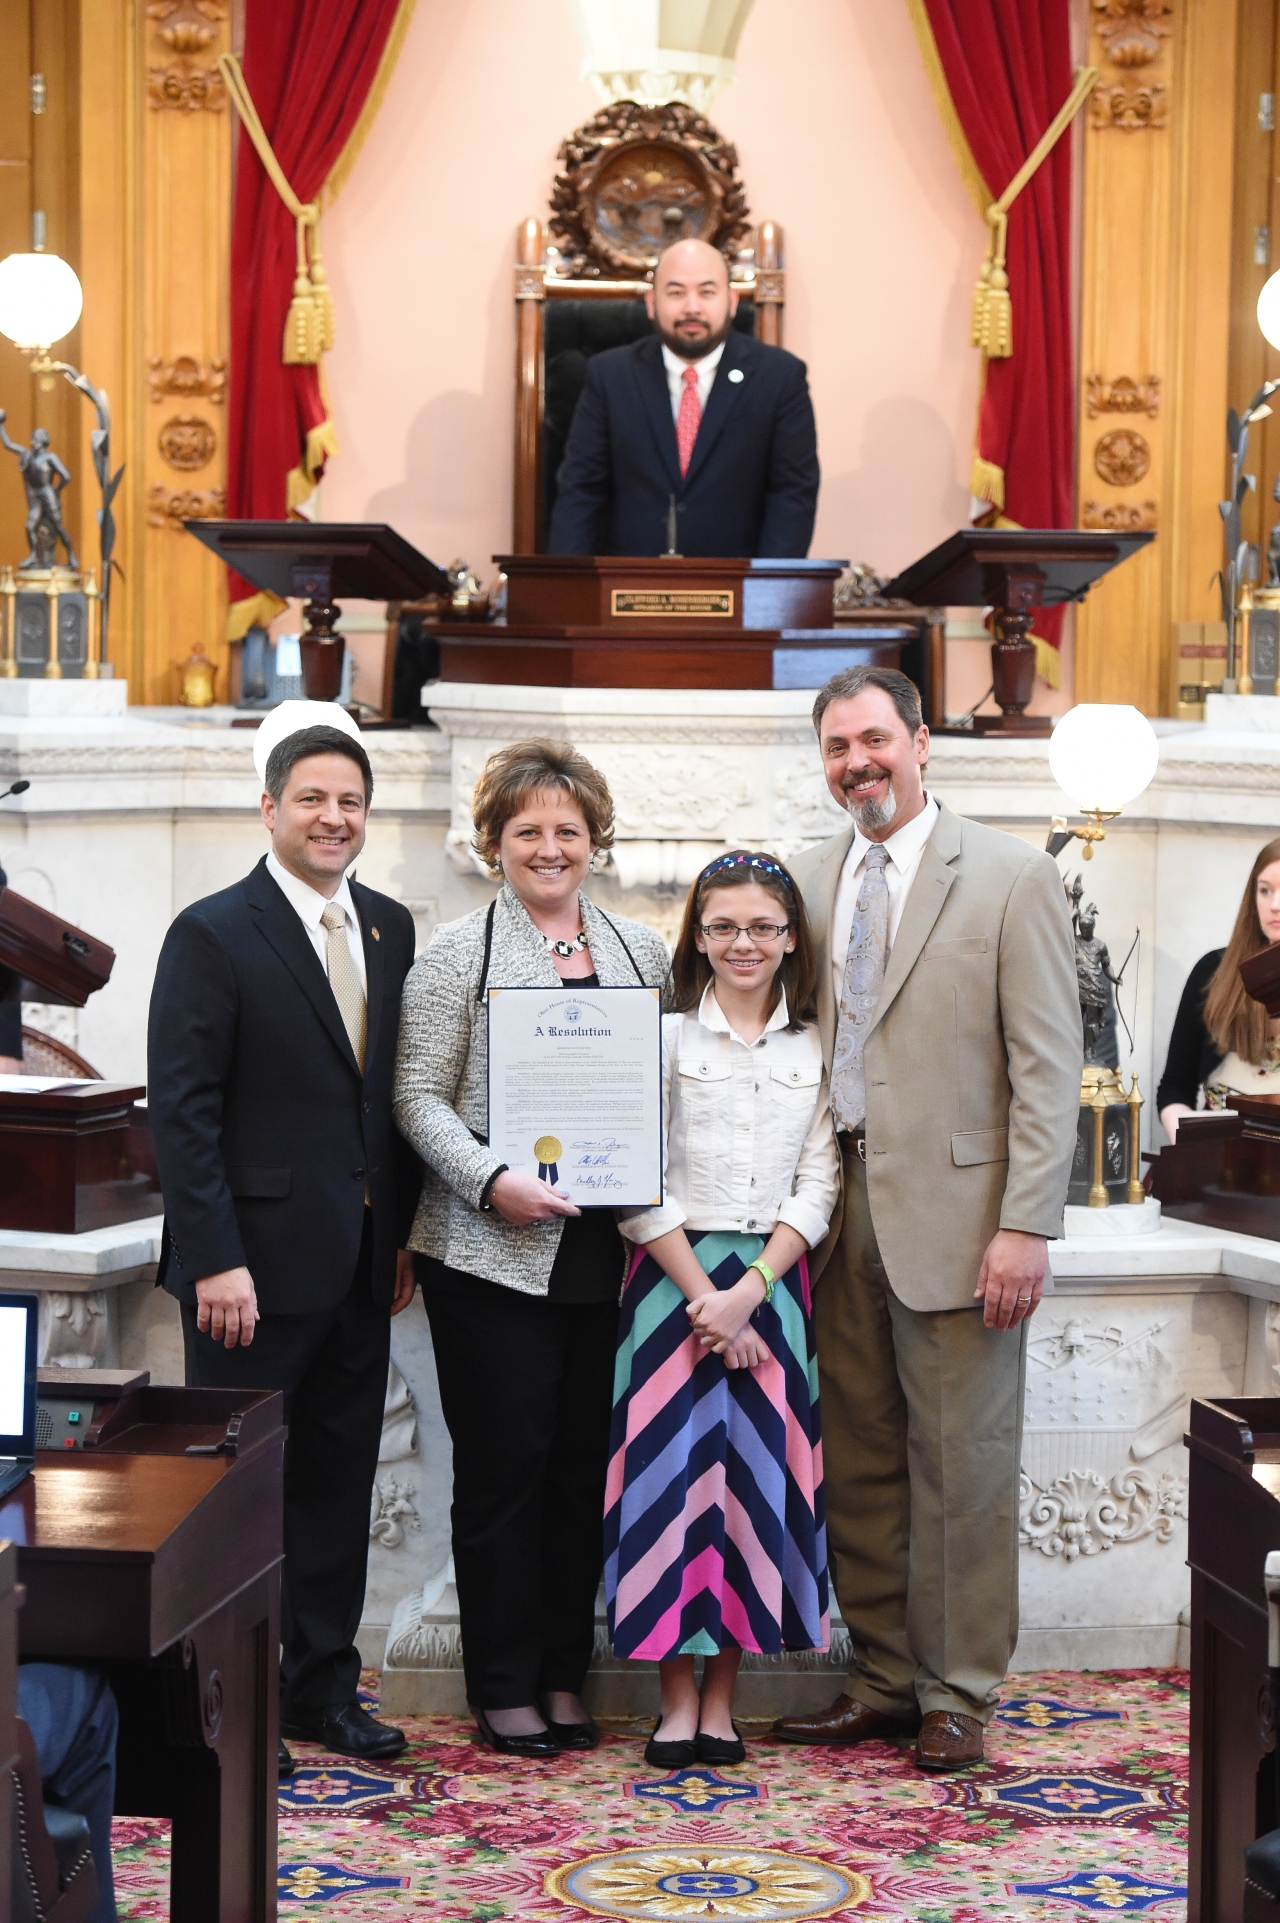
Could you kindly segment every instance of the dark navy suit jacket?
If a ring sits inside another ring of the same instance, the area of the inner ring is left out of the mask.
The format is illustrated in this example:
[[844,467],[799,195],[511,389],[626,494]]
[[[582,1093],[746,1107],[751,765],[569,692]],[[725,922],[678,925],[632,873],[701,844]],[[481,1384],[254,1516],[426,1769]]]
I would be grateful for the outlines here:
[[813,529],[819,477],[815,427],[804,362],[783,350],[730,330],[715,374],[686,477],[680,476],[671,400],[658,336],[592,356],[571,426],[549,530],[548,549],[551,554],[658,555],[667,549],[669,496],[677,497],[677,551],[686,556],[799,558],[807,555]]
[[324,969],[300,919],[262,862],[244,880],[187,908],[173,921],[161,950],[149,1012],[148,1115],[166,1212],[158,1279],[180,1301],[194,1304],[196,1280],[242,1265],[250,1268],[263,1314],[296,1314],[331,1309],[351,1287],[361,1246],[367,1193],[372,1211],[372,1288],[375,1301],[389,1305],[395,1286],[396,1252],[407,1240],[421,1184],[421,1164],[393,1126],[392,1099],[402,982],[414,959],[415,927],[406,907],[352,880],[351,895],[361,927],[367,974],[367,1032],[363,1073],[358,1065]]

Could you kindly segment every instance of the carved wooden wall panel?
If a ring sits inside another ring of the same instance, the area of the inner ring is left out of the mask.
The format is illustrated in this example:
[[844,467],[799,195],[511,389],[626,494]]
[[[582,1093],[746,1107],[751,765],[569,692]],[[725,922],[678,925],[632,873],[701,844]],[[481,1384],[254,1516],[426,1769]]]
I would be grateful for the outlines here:
[[1079,427],[1079,517],[1085,527],[1155,527],[1158,541],[1094,589],[1078,616],[1074,691],[1078,700],[1131,701],[1150,714],[1172,711],[1171,622],[1216,618],[1213,583],[1222,530],[1215,505],[1222,488],[1229,318],[1229,230],[1221,211],[1230,201],[1238,0],[1091,0],[1089,61],[1102,70],[1085,132]]

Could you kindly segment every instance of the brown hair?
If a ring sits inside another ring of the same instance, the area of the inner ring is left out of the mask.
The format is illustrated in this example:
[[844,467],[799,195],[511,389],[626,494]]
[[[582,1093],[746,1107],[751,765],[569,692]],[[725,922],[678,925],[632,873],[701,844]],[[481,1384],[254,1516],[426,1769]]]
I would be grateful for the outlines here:
[[536,738],[514,743],[488,757],[472,797],[473,845],[483,862],[496,870],[502,828],[539,793],[560,790],[576,803],[585,818],[593,848],[608,849],[613,843],[614,807],[605,778],[568,742]]
[[889,695],[900,719],[913,738],[924,723],[919,691],[915,683],[900,670],[859,663],[843,670],[831,677],[818,692],[812,710],[813,725],[820,736],[823,715],[833,700],[852,698],[869,689],[876,689]]
[[367,807],[371,801],[373,790],[373,776],[368,757],[362,745],[344,731],[321,724],[293,732],[275,745],[267,760],[264,782],[266,790],[278,806],[292,770],[302,760],[319,755],[339,755],[349,760],[360,770]]
[[736,849],[710,864],[693,884],[687,900],[673,957],[670,1007],[677,1013],[695,1013],[713,973],[708,956],[697,948],[695,936],[702,922],[707,897],[715,890],[759,883],[778,901],[782,915],[793,927],[797,940],[793,951],[784,955],[773,982],[770,1014],[778,1006],[780,992],[786,990],[789,1032],[796,1032],[815,1019],[818,966],[815,946],[802,899],[787,869],[772,857]]
[[1245,1062],[1261,1064],[1265,1052],[1268,1019],[1265,1007],[1247,995],[1239,975],[1240,964],[1269,946],[1258,917],[1255,895],[1259,876],[1266,867],[1280,860],[1280,837],[1267,842],[1255,858],[1236,919],[1232,935],[1207,989],[1204,1006],[1204,1023],[1216,1046],[1225,1054],[1234,1052]]

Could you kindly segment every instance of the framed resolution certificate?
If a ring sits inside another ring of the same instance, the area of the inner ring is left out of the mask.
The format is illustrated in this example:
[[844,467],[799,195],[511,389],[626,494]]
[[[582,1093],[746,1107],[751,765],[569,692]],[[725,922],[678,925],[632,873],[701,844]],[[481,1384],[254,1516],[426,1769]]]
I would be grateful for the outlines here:
[[567,981],[560,989],[516,987],[488,989],[489,1097],[489,1145],[510,1167],[548,1180],[580,1206],[648,1207],[662,1201],[661,990],[643,986],[582,989]]

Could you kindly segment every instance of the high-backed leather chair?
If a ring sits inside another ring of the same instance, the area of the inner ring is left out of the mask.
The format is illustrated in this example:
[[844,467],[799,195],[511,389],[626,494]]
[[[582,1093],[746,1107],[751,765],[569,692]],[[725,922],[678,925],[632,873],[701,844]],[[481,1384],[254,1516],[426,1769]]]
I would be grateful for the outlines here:
[[660,248],[682,238],[704,238],[724,251],[739,303],[734,325],[770,345],[781,345],[785,285],[781,228],[770,220],[751,228],[735,150],[704,118],[679,102],[647,108],[628,101],[607,106],[562,144],[549,222],[530,217],[517,230],[515,277],[517,324],[513,553],[543,552],[559,467],[591,355],[636,340],[652,331],[643,301]]
[[39,1764],[32,1734],[24,1720],[16,1718],[18,1762],[12,1773],[13,1791],[10,1923],[87,1923],[98,1901],[98,1883],[90,1848],[88,1823],[82,1815],[43,1802]]

